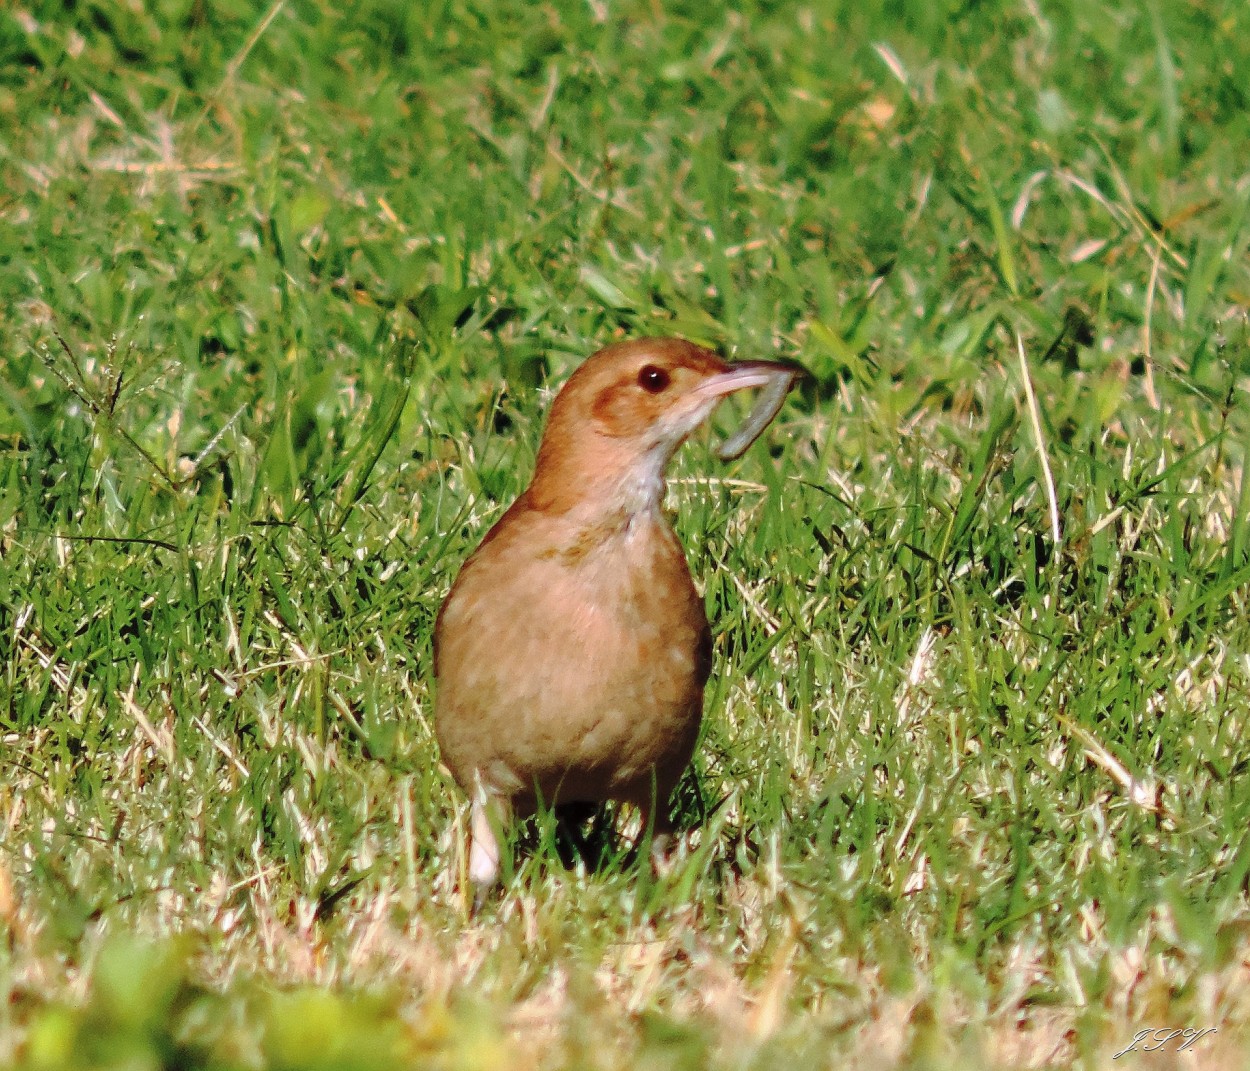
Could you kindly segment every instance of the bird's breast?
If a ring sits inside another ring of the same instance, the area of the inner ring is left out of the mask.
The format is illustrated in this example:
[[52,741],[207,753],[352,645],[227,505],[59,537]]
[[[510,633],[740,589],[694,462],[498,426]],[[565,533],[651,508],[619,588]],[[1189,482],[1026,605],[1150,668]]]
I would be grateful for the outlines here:
[[624,787],[658,767],[685,766],[697,732],[707,669],[707,620],[679,542],[661,515],[575,526],[524,515],[484,544],[464,568],[439,617],[436,722],[444,757],[463,784],[476,769],[493,781],[512,780],[516,793],[533,784],[548,797],[617,798]]

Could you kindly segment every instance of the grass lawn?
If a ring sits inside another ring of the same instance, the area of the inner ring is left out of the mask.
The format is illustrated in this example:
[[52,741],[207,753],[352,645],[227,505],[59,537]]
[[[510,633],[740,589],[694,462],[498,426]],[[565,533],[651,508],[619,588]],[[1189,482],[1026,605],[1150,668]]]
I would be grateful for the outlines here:
[[[1242,0],[1021,0],[702,4],[652,2],[323,0],[16,0],[0,20],[0,1066],[59,1068],[647,1069],[1240,1067],[1250,1043],[1250,402],[1250,89],[1250,11]],[[673,874],[657,880],[618,843],[596,873],[560,864],[548,822],[506,868],[505,890],[471,919],[462,878],[465,812],[432,739],[432,619],[460,563],[528,478],[550,395],[579,360],[609,341],[675,333],[740,356],[798,358],[815,373],[745,458],[723,466],[698,436],[676,462],[669,497],[716,635],[704,739],[681,803],[693,831]]]

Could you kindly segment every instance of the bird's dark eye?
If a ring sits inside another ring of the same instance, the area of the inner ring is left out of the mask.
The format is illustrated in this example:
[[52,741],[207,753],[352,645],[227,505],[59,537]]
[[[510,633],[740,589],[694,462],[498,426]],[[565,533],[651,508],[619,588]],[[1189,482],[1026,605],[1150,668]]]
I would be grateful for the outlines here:
[[638,383],[645,390],[653,394],[658,394],[670,385],[670,376],[665,370],[653,365],[646,365],[640,371],[638,377]]

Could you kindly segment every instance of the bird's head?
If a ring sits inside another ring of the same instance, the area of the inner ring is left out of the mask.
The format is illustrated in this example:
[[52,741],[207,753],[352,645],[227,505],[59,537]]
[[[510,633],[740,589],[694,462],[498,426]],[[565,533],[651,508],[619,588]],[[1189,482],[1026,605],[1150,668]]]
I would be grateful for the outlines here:
[[729,364],[710,351],[681,339],[649,338],[620,343],[597,352],[575,371],[552,404],[529,494],[535,507],[563,512],[582,504],[589,508],[632,513],[658,507],[664,491],[664,470],[681,443],[705,420],[723,397],[742,389],[763,388],[760,401],[742,429],[721,446],[721,457],[738,457],[772,419],[801,370],[792,365],[760,361]]

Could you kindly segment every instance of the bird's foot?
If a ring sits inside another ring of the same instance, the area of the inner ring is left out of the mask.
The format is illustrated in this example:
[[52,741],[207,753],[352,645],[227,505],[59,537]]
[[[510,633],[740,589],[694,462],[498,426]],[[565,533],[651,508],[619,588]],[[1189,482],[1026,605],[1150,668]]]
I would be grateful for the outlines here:
[[674,872],[679,845],[674,842],[673,835],[668,831],[654,833],[651,840],[650,851],[650,861],[653,872],[658,878],[667,878]]

